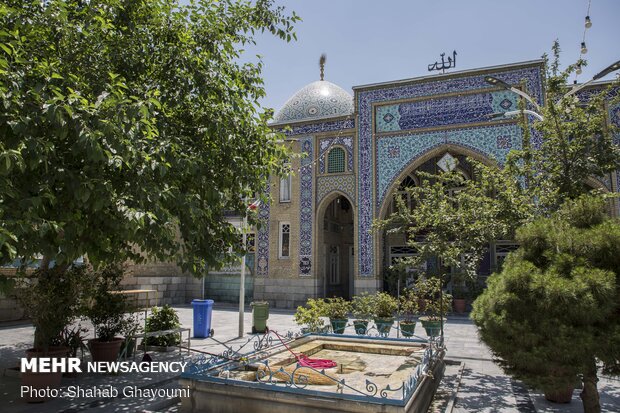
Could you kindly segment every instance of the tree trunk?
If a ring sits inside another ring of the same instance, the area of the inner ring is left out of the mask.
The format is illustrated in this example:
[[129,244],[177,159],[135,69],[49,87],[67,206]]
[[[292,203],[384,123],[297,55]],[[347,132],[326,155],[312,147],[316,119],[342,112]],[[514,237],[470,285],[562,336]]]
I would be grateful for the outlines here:
[[594,357],[592,357],[583,376],[583,389],[580,396],[583,403],[584,413],[600,413],[601,409],[597,385],[598,379],[596,361]]

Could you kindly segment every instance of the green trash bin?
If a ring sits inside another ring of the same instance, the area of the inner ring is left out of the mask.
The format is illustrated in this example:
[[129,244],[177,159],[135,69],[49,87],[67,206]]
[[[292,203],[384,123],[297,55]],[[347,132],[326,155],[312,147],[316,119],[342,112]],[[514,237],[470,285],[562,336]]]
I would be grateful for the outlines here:
[[251,304],[253,311],[253,320],[252,333],[265,333],[267,329],[267,325],[266,324],[269,317],[269,302],[263,301],[253,302]]

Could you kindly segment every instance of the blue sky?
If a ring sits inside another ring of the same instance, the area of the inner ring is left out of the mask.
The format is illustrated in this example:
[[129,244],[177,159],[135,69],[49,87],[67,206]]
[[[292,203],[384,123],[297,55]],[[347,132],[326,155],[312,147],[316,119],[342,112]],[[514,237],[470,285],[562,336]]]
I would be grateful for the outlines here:
[[[276,4],[295,11],[304,20],[297,25],[298,41],[287,43],[269,36],[261,36],[256,47],[247,53],[263,55],[265,86],[268,94],[262,105],[279,109],[289,97],[306,84],[319,79],[318,58],[323,51],[327,54],[326,79],[351,92],[352,86],[428,75],[427,66],[440,58],[439,54],[446,51],[446,57],[457,50],[457,71],[536,59],[549,50],[555,38],[561,42],[563,66],[572,63],[579,58],[579,45],[583,36],[588,0],[452,0],[430,1],[408,0],[276,0]],[[592,0],[590,14],[593,25],[586,33],[588,66],[578,80],[585,81],[610,64],[620,59],[620,0]]]

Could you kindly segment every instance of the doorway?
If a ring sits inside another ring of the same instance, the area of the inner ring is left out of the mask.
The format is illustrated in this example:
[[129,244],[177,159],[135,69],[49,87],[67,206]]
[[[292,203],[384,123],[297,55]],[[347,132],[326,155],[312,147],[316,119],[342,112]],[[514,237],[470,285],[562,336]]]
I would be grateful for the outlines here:
[[323,272],[323,297],[340,297],[350,300],[353,292],[353,267],[354,261],[352,257],[354,253],[353,246],[353,209],[349,200],[344,196],[339,196],[327,205],[322,217],[321,238],[323,255],[321,268]]

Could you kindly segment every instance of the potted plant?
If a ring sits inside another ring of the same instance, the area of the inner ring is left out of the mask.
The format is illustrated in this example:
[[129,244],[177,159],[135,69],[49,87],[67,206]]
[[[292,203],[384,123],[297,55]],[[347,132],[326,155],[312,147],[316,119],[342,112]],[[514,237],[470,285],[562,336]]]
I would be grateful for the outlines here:
[[121,265],[109,265],[95,272],[91,292],[91,301],[85,312],[94,327],[96,337],[88,342],[93,361],[117,361],[124,338],[117,336],[126,328],[127,320],[125,313],[129,309],[124,296],[118,292],[124,271]]
[[134,351],[136,347],[136,339],[135,335],[140,333],[143,331],[143,327],[137,314],[135,313],[136,309],[133,309],[134,312],[127,316],[125,325],[121,332],[124,338],[121,345],[120,356],[125,358],[133,356]]
[[[61,339],[63,330],[79,314],[83,298],[83,285],[87,284],[87,273],[83,267],[74,266],[69,268],[57,266],[50,268],[36,270],[30,275],[22,274],[15,279],[10,291],[14,294],[35,328],[34,346],[26,351],[26,357],[30,359],[40,357],[52,357],[59,358],[66,357],[70,350],[63,344]],[[46,373],[22,372],[22,385],[31,387],[35,389],[56,388],[60,386],[62,373]],[[43,402],[46,398],[30,398],[30,402]]]
[[358,335],[366,335],[369,321],[373,316],[373,296],[368,294],[367,292],[363,292],[362,294],[354,296],[351,303],[352,312],[354,318],[353,322],[355,331]]
[[[180,322],[177,312],[167,304],[162,307],[152,307],[151,314],[147,317],[145,333],[160,331],[164,331],[174,329],[180,327]],[[161,351],[170,351],[182,341],[179,333],[170,333],[162,336],[148,336],[144,341],[144,345],[146,346],[146,350]]]
[[[67,355],[74,358],[78,356],[78,350],[80,353],[80,358],[83,360],[84,352],[87,348],[85,344],[86,334],[89,330],[80,324],[70,326],[66,326],[57,338],[57,345],[67,348]],[[62,374],[67,377],[75,377],[77,373],[71,372]]]
[[442,316],[445,315],[451,307],[452,297],[450,294],[443,293],[442,288],[442,282],[440,278],[436,277],[425,278],[421,277],[416,283],[415,287],[419,295],[425,299],[425,315],[419,319],[428,336],[432,337],[440,334],[442,322],[447,320]]
[[295,314],[294,315],[294,320],[298,325],[302,326],[302,332],[305,333],[319,332],[323,330],[324,326],[324,320],[321,318],[324,312],[323,308],[325,304],[324,299],[317,299],[309,298],[307,301],[305,306],[298,306]]
[[414,333],[416,322],[416,318],[418,314],[418,294],[414,289],[410,288],[411,289],[404,289],[402,294],[400,297],[400,307],[402,318],[400,322],[400,331],[404,337],[410,337],[414,335]]
[[348,320],[348,313],[351,308],[351,304],[342,297],[333,297],[325,300],[325,304],[323,308],[323,315],[329,318],[332,330],[335,334],[343,334]]
[[398,300],[386,292],[377,292],[373,298],[374,308],[374,322],[380,334],[385,335],[389,335],[392,326],[394,322],[394,314],[398,308]]

